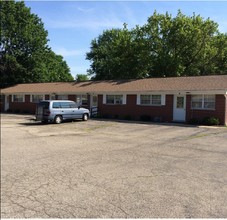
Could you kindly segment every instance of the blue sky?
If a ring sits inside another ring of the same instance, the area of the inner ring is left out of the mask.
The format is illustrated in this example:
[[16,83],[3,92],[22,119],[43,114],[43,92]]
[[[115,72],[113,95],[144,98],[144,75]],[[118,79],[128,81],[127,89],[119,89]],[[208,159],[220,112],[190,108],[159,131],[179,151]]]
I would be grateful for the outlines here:
[[133,28],[137,25],[144,25],[146,22],[148,17],[152,15],[155,9],[159,13],[164,13],[168,12],[174,16],[177,14],[179,8],[184,15],[192,16],[194,11],[196,15],[200,15],[205,19],[209,18],[219,24],[219,30],[223,33],[227,33],[227,1],[169,1],[100,1],[59,1],[61,0],[55,1],[33,1],[25,1],[26,6],[31,8],[31,12],[38,15],[38,17],[42,19],[45,28],[48,32],[49,45],[56,54],[61,54],[70,68],[72,76],[74,77],[78,74],[85,74],[90,65],[89,61],[85,59],[86,53],[90,51],[90,44],[92,40],[100,35],[104,30],[114,28],[123,28],[123,23],[127,23],[129,28]]

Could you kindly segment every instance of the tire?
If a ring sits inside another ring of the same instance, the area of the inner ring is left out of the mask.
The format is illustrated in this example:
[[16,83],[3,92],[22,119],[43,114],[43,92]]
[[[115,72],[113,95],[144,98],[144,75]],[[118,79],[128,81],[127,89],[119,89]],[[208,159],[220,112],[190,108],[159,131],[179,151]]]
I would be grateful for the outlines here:
[[82,120],[85,121],[89,120],[88,119],[88,114],[83,114]]
[[62,119],[63,121],[62,116],[57,115],[56,117],[55,115],[54,122],[55,124],[59,124],[62,123]]

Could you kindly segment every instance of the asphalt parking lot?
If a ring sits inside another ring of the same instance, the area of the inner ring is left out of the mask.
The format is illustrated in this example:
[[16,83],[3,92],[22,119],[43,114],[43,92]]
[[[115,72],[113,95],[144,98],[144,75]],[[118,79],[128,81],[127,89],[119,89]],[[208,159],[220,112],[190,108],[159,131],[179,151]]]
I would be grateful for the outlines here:
[[176,124],[161,124],[96,120],[68,122],[57,125],[53,124],[43,125],[30,120],[31,116],[2,114],[1,119],[1,214],[2,218],[159,218],[227,218],[227,127],[199,127]]

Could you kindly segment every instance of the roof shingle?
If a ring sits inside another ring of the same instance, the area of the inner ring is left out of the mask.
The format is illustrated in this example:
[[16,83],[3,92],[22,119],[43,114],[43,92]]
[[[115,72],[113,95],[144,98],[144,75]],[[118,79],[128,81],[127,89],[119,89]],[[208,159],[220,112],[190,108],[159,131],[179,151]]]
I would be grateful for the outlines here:
[[206,76],[184,77],[158,78],[153,78],[130,80],[109,80],[97,81],[75,82],[66,82],[44,83],[40,83],[20,84],[0,90],[4,94],[27,93],[69,93],[89,93],[122,92],[156,92],[160,91],[164,92],[179,91],[201,91],[218,90],[227,91],[227,75],[213,75],[211,76]]

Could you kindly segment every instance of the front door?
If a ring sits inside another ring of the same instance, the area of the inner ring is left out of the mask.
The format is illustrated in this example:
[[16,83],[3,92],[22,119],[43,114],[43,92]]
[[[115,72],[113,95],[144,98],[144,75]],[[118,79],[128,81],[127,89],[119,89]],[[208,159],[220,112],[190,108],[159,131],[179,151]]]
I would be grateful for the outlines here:
[[90,106],[91,116],[96,116],[98,111],[98,96],[96,95],[91,95],[90,98]]
[[173,120],[175,121],[179,121],[183,122],[185,121],[186,111],[186,96],[184,95],[175,95],[174,98],[174,103],[173,116]]

